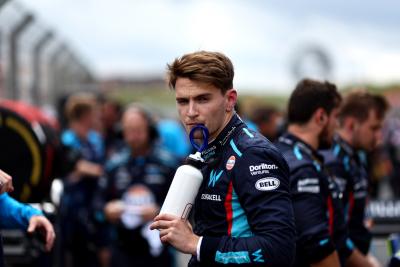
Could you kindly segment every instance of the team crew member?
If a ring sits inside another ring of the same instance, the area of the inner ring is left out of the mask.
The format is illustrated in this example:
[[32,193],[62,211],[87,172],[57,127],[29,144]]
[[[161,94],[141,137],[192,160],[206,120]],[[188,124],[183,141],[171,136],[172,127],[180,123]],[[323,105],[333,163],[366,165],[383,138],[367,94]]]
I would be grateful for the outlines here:
[[[168,66],[169,86],[174,89],[180,118],[188,133],[196,124],[203,124],[209,129],[211,141],[202,155],[207,163],[202,172],[204,179],[196,199],[194,210],[195,229],[193,231],[189,223],[169,214],[161,214],[156,217],[151,228],[160,230],[161,241],[169,244],[184,253],[193,254],[188,266],[290,266],[294,258],[295,246],[294,240],[295,236],[293,211],[289,191],[288,167],[281,155],[269,141],[258,133],[248,129],[246,125],[235,112],[234,108],[237,98],[237,93],[233,86],[234,69],[231,61],[222,53],[202,51],[184,55]],[[194,138],[201,139],[201,133],[197,133]]]
[[289,165],[290,171],[290,185],[294,210],[297,233],[296,255],[295,266],[340,266],[338,254],[345,259],[351,252],[352,248],[346,245],[347,236],[340,198],[340,193],[335,182],[325,171],[323,167],[323,158],[316,150],[322,147],[329,147],[333,136],[338,108],[341,101],[341,97],[337,90],[335,85],[328,82],[322,82],[306,79],[299,82],[289,99],[288,110],[288,131],[280,137],[277,146],[283,154]]
[[162,246],[157,233],[149,230],[148,223],[158,214],[159,208],[166,195],[176,169],[179,163],[177,159],[165,150],[156,146],[158,134],[155,126],[150,116],[142,107],[131,104],[123,114],[122,122],[124,138],[129,147],[114,155],[107,164],[106,175],[99,180],[99,190],[96,198],[99,214],[98,218],[105,218],[116,230],[115,236],[111,241],[112,252],[111,259],[111,266],[126,267],[133,266],[138,267],[142,266],[167,267],[172,265],[172,258],[167,248]]
[[358,152],[361,151],[371,151],[376,147],[380,134],[385,113],[388,107],[386,100],[381,96],[360,91],[356,91],[349,94],[345,99],[339,113],[339,128],[334,138],[334,143],[331,149],[324,152],[327,166],[335,176],[339,183],[344,196],[343,199],[346,219],[349,230],[349,235],[356,248],[353,254],[348,260],[347,264],[351,266],[353,264],[362,264],[362,266],[369,266],[365,261],[369,249],[372,236],[368,229],[364,226],[365,215],[365,211],[368,195],[368,178],[364,163]]
[[[13,192],[12,180],[11,176],[1,170],[0,171],[0,229],[18,229],[27,230],[28,233],[32,233],[37,229],[43,229],[45,234],[45,250],[50,251],[53,246],[55,235],[54,229],[52,225],[39,209],[38,210],[28,205],[23,204],[17,201],[8,195],[8,192]],[[1,241],[1,235],[0,238],[0,267],[4,266],[3,257],[3,253]]]
[[104,143],[99,133],[94,128],[96,121],[96,101],[91,95],[79,94],[70,97],[66,104],[65,111],[68,121],[69,128],[62,133],[61,137],[61,141],[66,151],[64,155],[66,159],[64,164],[70,171],[63,177],[64,189],[60,204],[59,217],[60,224],[61,250],[62,254],[59,258],[61,266],[66,262],[70,262],[72,267],[83,266],[87,267],[100,265],[98,261],[101,257],[96,248],[99,238],[93,220],[92,203],[94,194],[97,184],[97,180],[103,172],[103,164],[105,157]]

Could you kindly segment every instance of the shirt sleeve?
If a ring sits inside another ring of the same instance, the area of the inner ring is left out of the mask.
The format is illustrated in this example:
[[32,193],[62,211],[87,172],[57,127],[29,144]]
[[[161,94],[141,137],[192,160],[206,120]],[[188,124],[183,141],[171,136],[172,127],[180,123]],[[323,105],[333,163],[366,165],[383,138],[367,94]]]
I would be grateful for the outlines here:
[[321,176],[313,166],[308,167],[300,168],[296,171],[292,173],[291,180],[291,190],[296,224],[297,236],[297,256],[300,262],[304,262],[307,264],[315,263],[320,261],[332,253],[336,249],[330,234],[330,226],[328,213],[330,208],[332,209],[332,203],[329,203],[329,199],[326,190],[329,188],[325,188]]
[[0,228],[11,229],[17,229],[26,230],[29,224],[29,220],[30,220],[32,216],[39,215],[44,215],[40,210],[36,209],[29,205],[21,203],[11,197],[6,193],[0,194]]
[[295,253],[295,235],[293,211],[289,190],[288,166],[282,157],[276,150],[258,147],[251,147],[246,149],[236,161],[234,168],[229,174],[232,178],[225,204],[231,205],[232,214],[226,215],[232,219],[228,221],[228,231],[230,235],[218,237],[203,236],[200,251],[202,265],[209,266],[219,264],[226,266],[232,265],[251,266],[291,266]]

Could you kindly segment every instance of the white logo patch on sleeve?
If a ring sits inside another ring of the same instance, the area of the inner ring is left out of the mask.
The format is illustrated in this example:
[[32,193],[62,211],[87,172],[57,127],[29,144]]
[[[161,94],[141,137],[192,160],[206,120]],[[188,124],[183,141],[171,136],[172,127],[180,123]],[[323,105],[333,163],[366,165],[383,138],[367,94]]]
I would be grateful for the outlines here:
[[270,191],[275,189],[279,187],[280,183],[280,182],[277,178],[271,177],[264,177],[266,178],[262,178],[256,181],[255,186],[257,190],[264,191]]
[[320,191],[319,182],[318,178],[303,178],[302,180],[298,180],[297,185],[297,190],[298,192],[309,193],[319,193]]

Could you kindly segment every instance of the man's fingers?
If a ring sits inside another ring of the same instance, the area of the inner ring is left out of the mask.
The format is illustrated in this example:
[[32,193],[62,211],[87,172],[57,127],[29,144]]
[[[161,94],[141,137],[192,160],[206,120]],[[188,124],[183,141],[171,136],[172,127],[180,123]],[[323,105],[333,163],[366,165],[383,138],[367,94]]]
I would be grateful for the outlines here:
[[29,222],[29,226],[27,231],[28,233],[32,233],[38,228],[42,228],[40,229],[44,230],[45,246],[46,251],[50,251],[52,249],[54,242],[55,238],[55,234],[53,226],[47,218],[41,215],[37,215],[32,217]]
[[12,183],[12,177],[6,173],[4,171],[0,170],[0,193],[8,192],[12,192],[14,189]]
[[14,191],[14,186],[13,188],[12,182],[11,182],[7,184],[6,187],[5,191],[8,193],[10,193]]
[[170,231],[169,229],[162,229],[164,230],[160,230],[159,234],[160,238],[168,234]]
[[179,217],[169,214],[166,214],[165,213],[157,215],[154,219],[154,221],[161,220],[171,221],[177,219],[179,219]]
[[170,233],[168,233],[162,236],[160,236],[160,241],[164,244],[169,243],[170,239]]
[[166,229],[172,226],[173,226],[173,221],[169,221],[159,220],[154,222],[150,225],[150,229],[153,230],[157,229],[158,230],[162,229]]
[[13,178],[11,176],[0,169],[0,176],[2,176],[3,177],[11,180]]
[[55,238],[55,234],[54,231],[49,231],[48,233],[47,231],[46,238],[46,251],[50,251],[52,249],[54,242]]
[[29,222],[29,226],[27,230],[28,233],[33,233],[35,231],[37,224],[37,220],[31,218]]
[[45,232],[46,243],[45,247],[46,251],[50,251],[53,246],[55,238],[55,234],[54,229],[51,223],[44,217],[42,218],[41,219],[41,226],[44,228]]

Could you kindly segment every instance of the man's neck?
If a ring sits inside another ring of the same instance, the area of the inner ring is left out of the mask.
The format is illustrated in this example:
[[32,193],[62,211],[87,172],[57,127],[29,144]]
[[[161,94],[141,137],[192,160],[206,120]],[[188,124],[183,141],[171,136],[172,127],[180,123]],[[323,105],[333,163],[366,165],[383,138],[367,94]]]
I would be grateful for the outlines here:
[[342,139],[349,145],[352,147],[354,146],[354,141],[352,137],[352,134],[347,131],[344,129],[339,129],[337,132],[337,133],[340,137]]
[[133,157],[138,157],[147,156],[150,152],[150,146],[145,146],[141,147],[131,148],[131,153]]
[[232,118],[235,113],[236,115],[236,112],[232,112],[234,111],[227,113],[224,120],[223,124],[222,124],[223,126],[219,128],[219,129],[212,137],[211,135],[208,142],[209,144],[214,141],[228,124]]
[[71,122],[70,127],[76,134],[80,139],[86,140],[88,132],[90,131],[90,128],[87,127],[79,123],[72,123]]
[[312,129],[306,125],[305,125],[292,124],[288,126],[288,132],[301,140],[305,143],[312,147],[313,149],[318,150],[319,146],[318,134],[315,129]]

